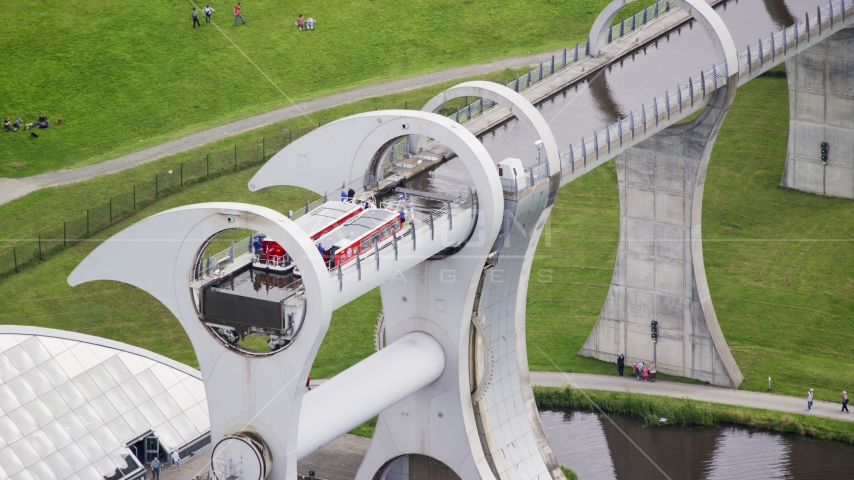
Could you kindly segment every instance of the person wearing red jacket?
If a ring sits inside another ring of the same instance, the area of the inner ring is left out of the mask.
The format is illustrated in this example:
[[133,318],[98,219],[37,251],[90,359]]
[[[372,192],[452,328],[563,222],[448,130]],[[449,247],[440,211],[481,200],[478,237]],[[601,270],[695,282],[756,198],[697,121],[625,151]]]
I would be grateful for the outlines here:
[[242,22],[244,24],[246,23],[241,13],[241,7],[240,3],[236,3],[238,4],[234,7],[234,24],[232,25],[236,26],[239,17]]

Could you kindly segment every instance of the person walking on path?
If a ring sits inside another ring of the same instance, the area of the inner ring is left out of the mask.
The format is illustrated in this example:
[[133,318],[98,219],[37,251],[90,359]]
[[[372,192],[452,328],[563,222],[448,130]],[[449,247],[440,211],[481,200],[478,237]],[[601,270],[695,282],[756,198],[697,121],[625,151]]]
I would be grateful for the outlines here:
[[193,23],[193,27],[195,30],[196,26],[196,25],[201,26],[198,17],[198,12],[197,12],[195,7],[194,6],[191,16]]
[[215,11],[208,3],[203,9],[203,13],[205,14],[206,18],[206,23],[209,24],[211,23],[211,14]]
[[180,464],[181,460],[180,455],[177,449],[173,451],[172,455],[173,471],[180,471]]
[[814,393],[813,389],[810,389],[807,393],[806,397],[808,406],[808,411],[811,411],[811,408],[813,404],[813,397]]
[[850,413],[847,406],[849,402],[849,399],[847,394],[845,390],[842,393],[842,412],[849,413]]
[[650,378],[650,382],[655,382],[656,378],[656,366],[655,362],[651,362],[649,370]]
[[635,376],[638,381],[640,381],[640,371],[639,367],[637,363],[634,363],[633,366],[633,371]]
[[238,18],[242,21],[243,25],[244,24],[246,23],[241,13],[241,7],[240,3],[236,3],[238,4],[234,7],[234,24],[232,25],[236,26]]
[[618,372],[620,376],[624,376],[623,375],[625,364],[625,359],[623,354],[620,354],[620,355],[617,360],[617,364]]
[[161,467],[161,464],[158,458],[155,457],[153,461],[152,460],[151,465],[153,476],[153,480],[159,480]]

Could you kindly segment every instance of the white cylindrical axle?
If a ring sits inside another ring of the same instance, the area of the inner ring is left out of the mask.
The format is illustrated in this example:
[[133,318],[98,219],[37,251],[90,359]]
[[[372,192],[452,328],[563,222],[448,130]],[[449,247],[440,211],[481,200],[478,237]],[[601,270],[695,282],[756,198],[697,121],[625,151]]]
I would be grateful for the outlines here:
[[445,369],[445,354],[438,341],[426,333],[414,332],[403,337],[309,392],[303,398],[298,431],[298,459],[302,459],[316,450],[438,379]]

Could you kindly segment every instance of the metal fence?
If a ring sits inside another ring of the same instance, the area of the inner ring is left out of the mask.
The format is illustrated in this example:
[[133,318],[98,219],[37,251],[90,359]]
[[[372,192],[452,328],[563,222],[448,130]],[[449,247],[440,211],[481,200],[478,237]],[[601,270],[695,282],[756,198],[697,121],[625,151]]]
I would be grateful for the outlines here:
[[220,176],[262,164],[273,153],[278,151],[295,139],[307,133],[310,129],[288,130],[280,135],[265,137],[259,142],[239,144],[225,150],[214,151],[199,157],[167,167],[153,175],[150,179],[133,184],[85,210],[58,223],[42,228],[27,238],[0,248],[0,278],[17,273],[28,266],[41,262],[66,248],[92,237],[99,232],[132,215],[137,211],[179,191],[188,186],[207,181]]
[[[673,114],[682,113],[685,108],[694,109],[705,105],[706,97],[717,89],[727,85],[730,74],[726,64],[712,66],[710,70],[701,72],[697,78],[690,77],[684,85],[678,83],[674,90],[665,92],[664,97],[655,97],[650,105],[642,104],[640,112],[630,111],[629,116],[620,120],[600,131],[594,131],[590,137],[582,137],[579,143],[570,144],[567,150],[560,154],[561,168],[570,168],[573,174],[578,161],[585,167],[590,155],[598,160],[600,155],[610,154],[612,146],[622,146],[624,142],[634,140],[637,134],[645,134],[649,128],[658,127],[660,122],[670,119]],[[787,54],[790,48],[799,48],[807,42],[815,43],[816,37],[852,20],[854,0],[835,0],[818,9],[811,22],[808,12],[802,21],[771,35],[768,39],[760,39],[755,45],[751,45],[739,55],[739,82],[746,82],[777,63],[777,56]]]

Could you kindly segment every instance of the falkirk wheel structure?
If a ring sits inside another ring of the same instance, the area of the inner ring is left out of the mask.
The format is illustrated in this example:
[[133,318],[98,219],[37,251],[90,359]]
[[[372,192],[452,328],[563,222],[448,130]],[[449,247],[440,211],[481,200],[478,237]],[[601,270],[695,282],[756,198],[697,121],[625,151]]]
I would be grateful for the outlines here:
[[[68,277],[71,285],[104,279],[132,284],[154,296],[174,314],[188,335],[198,358],[210,413],[211,467],[215,479],[296,479],[297,461],[373,417],[379,416],[373,440],[355,478],[388,479],[427,458],[447,469],[449,479],[558,479],[564,477],[546,439],[530,386],[525,334],[526,296],[535,251],[560,187],[616,156],[621,206],[620,241],[612,284],[599,319],[580,353],[609,361],[625,351],[628,361],[651,357],[650,320],[660,322],[659,370],[733,388],[743,381],[715,316],[703,265],[701,230],[702,194],[712,146],[739,85],[771,67],[739,56],[721,19],[703,0],[673,1],[692,15],[711,37],[720,70],[670,97],[648,117],[625,119],[599,137],[561,154],[548,124],[534,105],[514,89],[488,82],[465,82],[435,96],[421,111],[392,110],[363,113],[332,122],[296,140],[274,156],[249,181],[251,192],[274,186],[297,186],[324,196],[295,215],[245,203],[205,203],[167,210],[134,224],[98,246]],[[368,191],[346,193],[349,179],[362,191],[366,178],[383,178],[383,157],[405,140],[407,154],[417,157],[437,144],[461,161],[472,181],[467,189],[452,197],[433,198],[432,206],[415,213],[397,199],[379,201]],[[313,390],[304,387],[334,310],[379,287],[384,311],[377,339],[377,352]],[[448,100],[473,96],[499,105],[526,127],[542,154],[536,165],[525,168],[520,160],[492,158],[476,135],[465,126],[437,113]],[[603,11],[590,33],[592,51],[599,55],[617,12],[627,1],[616,0]],[[773,48],[780,62],[794,57],[798,27],[795,38]],[[217,237],[236,239],[224,252],[216,253]],[[813,38],[824,42],[833,31],[819,27]],[[672,124],[702,109],[700,116],[682,125]],[[343,182],[342,198],[328,198]]]

